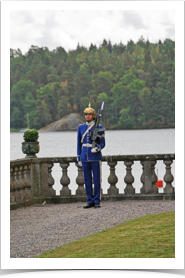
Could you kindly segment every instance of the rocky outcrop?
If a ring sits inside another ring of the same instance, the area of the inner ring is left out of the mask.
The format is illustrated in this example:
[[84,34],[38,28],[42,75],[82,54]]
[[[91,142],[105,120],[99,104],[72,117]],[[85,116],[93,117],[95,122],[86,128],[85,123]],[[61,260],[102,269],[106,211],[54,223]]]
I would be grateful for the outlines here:
[[43,132],[50,131],[48,132],[55,131],[77,131],[79,125],[85,122],[85,119],[77,113],[72,113],[64,117],[59,120],[52,123],[43,128],[40,129],[39,132]]

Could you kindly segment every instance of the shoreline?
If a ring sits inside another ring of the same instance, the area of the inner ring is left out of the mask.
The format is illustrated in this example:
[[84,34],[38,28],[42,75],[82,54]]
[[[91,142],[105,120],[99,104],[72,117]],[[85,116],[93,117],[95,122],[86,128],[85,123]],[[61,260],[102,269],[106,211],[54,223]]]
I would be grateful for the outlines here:
[[[106,132],[107,130],[112,131],[123,131],[123,130],[125,131],[130,130],[128,131],[133,130],[154,130],[169,129],[175,129],[175,125],[174,127],[160,127],[144,128],[139,128],[123,129],[118,129],[110,128],[106,128]],[[75,132],[73,131],[77,132],[77,130],[69,130],[57,131],[59,130],[53,131],[41,131],[37,130],[41,133],[46,133],[51,132],[55,133],[56,132]],[[10,133],[23,133],[19,131],[21,130],[19,129],[15,130],[11,130],[10,128]]]

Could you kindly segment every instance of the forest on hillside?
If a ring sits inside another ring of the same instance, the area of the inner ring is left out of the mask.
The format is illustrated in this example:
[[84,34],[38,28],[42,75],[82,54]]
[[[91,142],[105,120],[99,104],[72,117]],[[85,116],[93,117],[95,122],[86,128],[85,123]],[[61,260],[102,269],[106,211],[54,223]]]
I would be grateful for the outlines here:
[[92,44],[87,48],[78,44],[76,49],[66,52],[63,47],[58,47],[51,51],[46,47],[31,46],[29,50],[23,55],[20,49],[10,49],[10,128],[24,128],[28,126],[27,119],[27,113],[29,117],[30,128],[39,129],[57,120],[70,113],[80,113],[82,116],[84,110],[90,102],[92,107],[97,111],[101,106],[101,102],[105,101],[103,116],[100,122],[108,129],[123,129],[154,128],[175,127],[175,42],[169,39],[155,43],[150,42],[142,37],[136,42],[131,40],[125,45],[120,42],[120,44],[113,44],[109,41],[103,40],[102,44],[98,47]]

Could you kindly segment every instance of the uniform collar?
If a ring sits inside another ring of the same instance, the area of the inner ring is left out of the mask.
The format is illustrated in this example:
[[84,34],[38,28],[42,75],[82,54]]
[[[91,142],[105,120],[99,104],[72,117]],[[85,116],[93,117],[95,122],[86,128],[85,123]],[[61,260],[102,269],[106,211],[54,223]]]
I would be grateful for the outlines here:
[[94,120],[90,121],[92,122],[86,122],[86,125],[90,126],[94,124]]

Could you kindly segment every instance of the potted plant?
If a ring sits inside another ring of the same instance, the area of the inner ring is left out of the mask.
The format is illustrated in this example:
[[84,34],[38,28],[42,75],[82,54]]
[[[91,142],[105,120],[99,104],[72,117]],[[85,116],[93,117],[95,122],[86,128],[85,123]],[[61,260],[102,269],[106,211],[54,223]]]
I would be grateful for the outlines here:
[[40,148],[38,140],[39,135],[38,131],[34,129],[30,130],[29,129],[25,131],[23,137],[25,141],[23,142],[22,143],[22,150],[25,155],[26,153],[26,157],[24,158],[34,158],[38,157],[34,154],[38,153]]

